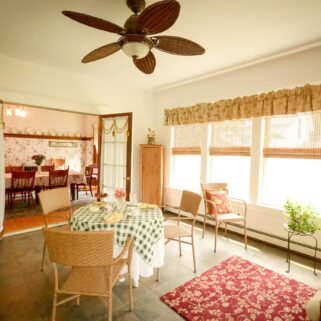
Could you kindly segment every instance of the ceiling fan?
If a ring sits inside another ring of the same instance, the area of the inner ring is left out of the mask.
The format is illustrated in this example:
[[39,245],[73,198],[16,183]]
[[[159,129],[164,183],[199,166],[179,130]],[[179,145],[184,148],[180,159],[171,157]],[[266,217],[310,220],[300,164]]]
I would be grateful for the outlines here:
[[126,0],[127,6],[131,9],[133,13],[126,21],[123,28],[111,22],[92,16],[86,14],[69,11],[61,11],[64,15],[78,22],[94,28],[120,35],[118,41],[103,46],[94,50],[85,56],[82,60],[83,63],[91,62],[108,56],[122,49],[128,56],[132,58],[135,65],[139,70],[146,74],[152,74],[156,65],[156,59],[151,49],[155,48],[167,53],[186,56],[201,55],[206,51],[203,47],[192,41],[184,38],[173,36],[150,36],[164,31],[170,28],[175,22],[178,17],[180,10],[180,5],[178,1],[174,0],[165,0],[157,2],[145,8],[146,4],[145,0]]

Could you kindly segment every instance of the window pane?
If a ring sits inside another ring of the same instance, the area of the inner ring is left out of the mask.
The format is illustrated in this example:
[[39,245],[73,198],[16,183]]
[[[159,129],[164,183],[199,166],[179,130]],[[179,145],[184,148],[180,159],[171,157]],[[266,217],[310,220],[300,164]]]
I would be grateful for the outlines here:
[[283,206],[284,202],[288,199],[305,202],[310,202],[321,211],[320,183],[321,179],[321,160],[307,159],[291,159],[269,158],[264,158],[264,186],[262,198],[263,203],[271,205]]
[[170,180],[170,187],[184,190],[182,189],[198,192],[200,191],[200,180],[201,158],[199,155],[178,155],[173,157],[173,165],[172,174]]
[[252,120],[234,120],[230,121],[225,121],[211,124],[211,131],[210,156],[210,170],[208,181],[211,182],[218,182],[227,183],[230,195],[233,197],[248,200],[249,196],[250,166],[250,159],[249,155],[251,143],[252,127]]
[[261,203],[282,207],[287,198],[294,201],[310,202],[321,211],[321,199],[319,189],[319,184],[321,177],[321,162],[319,152],[321,145],[321,112],[308,113],[284,116],[272,117],[266,119],[264,146],[264,156],[262,198]]
[[210,156],[210,173],[209,182],[218,182],[227,183],[229,191],[231,197],[240,198],[245,200],[249,200],[249,190],[250,168],[250,157],[236,156]]

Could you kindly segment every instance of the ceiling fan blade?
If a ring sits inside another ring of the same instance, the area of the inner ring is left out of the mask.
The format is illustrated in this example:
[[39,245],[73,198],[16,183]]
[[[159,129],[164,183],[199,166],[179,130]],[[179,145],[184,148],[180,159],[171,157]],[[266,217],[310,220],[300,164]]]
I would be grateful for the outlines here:
[[154,70],[156,65],[156,60],[154,54],[150,51],[148,55],[145,57],[141,59],[135,59],[134,57],[133,61],[136,67],[141,71],[146,74],[150,74],[153,73]]
[[125,30],[121,27],[113,23],[96,17],[81,13],[79,13],[71,11],[62,11],[62,14],[78,22],[94,28],[109,32],[115,33],[121,35],[125,33]]
[[192,41],[184,38],[173,36],[159,36],[151,38],[156,40],[156,44],[154,48],[156,48],[160,50],[171,54],[191,56],[194,55],[200,55],[202,54],[206,51],[203,47]]
[[99,59],[104,58],[116,52],[120,49],[118,42],[116,42],[114,43],[108,44],[94,50],[85,56],[82,60],[83,63],[86,63],[94,61]]
[[145,8],[140,14],[138,18],[138,31],[149,34],[154,34],[162,32],[166,30],[172,26],[175,22],[179,14],[180,10],[180,4],[175,0],[164,0],[155,3]]

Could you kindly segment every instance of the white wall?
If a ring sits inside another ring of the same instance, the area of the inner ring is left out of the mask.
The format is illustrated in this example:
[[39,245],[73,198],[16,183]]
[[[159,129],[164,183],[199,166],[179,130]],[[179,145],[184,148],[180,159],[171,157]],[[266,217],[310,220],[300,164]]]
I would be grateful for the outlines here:
[[[158,143],[165,144],[165,197],[168,197],[173,203],[178,202],[180,194],[168,188],[169,166],[170,127],[163,126],[163,121],[164,109],[168,109],[178,107],[186,107],[203,102],[214,102],[221,99],[236,98],[234,97],[260,93],[285,88],[292,88],[296,86],[302,86],[307,83],[321,83],[321,46],[315,48],[261,63],[256,64],[232,71],[215,75],[211,77],[173,87],[156,92],[154,96],[155,111],[158,116],[156,123],[156,130],[158,134]],[[286,237],[286,233],[282,230],[282,224],[284,220],[281,210],[270,209],[255,205],[250,205],[248,216],[249,227],[268,233]],[[255,233],[248,233],[254,237],[269,241],[275,242],[281,246],[285,246],[284,242],[265,237]],[[293,247],[299,250],[311,254],[311,251],[297,247]],[[319,242],[321,242],[321,237],[319,232]],[[303,238],[298,240],[303,242]]]

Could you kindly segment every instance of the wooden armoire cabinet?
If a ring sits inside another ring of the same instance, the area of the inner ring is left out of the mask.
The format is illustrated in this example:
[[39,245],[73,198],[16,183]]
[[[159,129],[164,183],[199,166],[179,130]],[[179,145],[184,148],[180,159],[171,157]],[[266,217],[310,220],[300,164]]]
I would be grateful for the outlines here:
[[164,146],[162,145],[145,144],[140,146],[140,201],[146,203],[162,205],[163,189],[163,162]]

